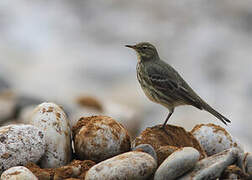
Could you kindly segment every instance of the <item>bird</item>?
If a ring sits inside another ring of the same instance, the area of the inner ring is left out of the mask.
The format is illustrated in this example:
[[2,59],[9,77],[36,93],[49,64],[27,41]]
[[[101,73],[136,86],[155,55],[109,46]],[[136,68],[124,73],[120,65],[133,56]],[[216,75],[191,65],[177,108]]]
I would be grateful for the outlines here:
[[204,110],[210,113],[221,121],[226,125],[231,122],[230,120],[221,114],[204,101],[188,84],[175,69],[160,58],[157,50],[155,46],[148,42],[141,42],[134,45],[125,45],[126,47],[131,48],[135,50],[138,58],[136,69],[137,73],[137,78],[145,94],[150,100],[154,102],[162,105],[167,108],[169,112],[161,128],[167,133],[165,128],[168,121],[174,111],[175,107],[183,105],[190,105],[195,107],[201,110]]

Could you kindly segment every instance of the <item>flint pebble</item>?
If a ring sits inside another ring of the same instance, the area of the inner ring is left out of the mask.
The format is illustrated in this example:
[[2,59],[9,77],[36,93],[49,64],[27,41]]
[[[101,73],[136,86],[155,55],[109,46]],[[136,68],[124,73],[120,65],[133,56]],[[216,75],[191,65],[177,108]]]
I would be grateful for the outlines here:
[[111,179],[123,180],[127,179],[142,180],[149,179],[156,169],[157,165],[156,161],[153,157],[146,153],[137,151],[133,151],[131,152],[127,152],[101,162],[93,167],[86,173],[85,180]]
[[65,113],[62,108],[57,105],[53,103],[43,103],[36,107],[31,116],[28,122],[41,129],[45,132],[45,136],[46,144],[47,148],[44,156],[42,157],[40,165],[44,168],[50,168],[57,167],[65,165],[70,162],[72,153],[71,148],[71,131],[68,119]]
[[24,165],[29,162],[33,162],[36,163],[41,158],[45,151],[46,146],[45,143],[45,136],[43,132],[39,129],[38,128],[31,125],[11,125],[7,126],[4,126],[0,128],[0,173],[4,170],[14,166],[20,165]]
[[236,161],[238,157],[239,151],[237,148],[232,148],[211,156],[207,158],[201,160],[197,162],[194,168],[189,172],[180,178],[178,179],[181,180],[195,180],[210,179],[214,179],[219,178],[224,169],[225,169]]
[[132,151],[140,151],[148,153],[150,155],[157,161],[157,157],[156,153],[154,149],[151,145],[147,144],[141,144],[137,146],[132,149]]
[[1,176],[1,180],[38,180],[36,176],[28,169],[26,167],[20,166],[15,166],[17,167],[13,167],[3,172]]
[[154,180],[165,180],[167,179],[172,180],[182,175],[186,172],[193,168],[197,161],[199,160],[200,156],[199,152],[195,149],[191,147],[185,147],[178,150],[173,153],[167,158],[165,160],[159,167],[155,173]]
[[94,116],[90,117],[82,117],[78,122],[73,128],[74,146],[76,154],[80,160],[88,159],[97,162],[101,161],[119,154],[126,152],[130,150],[130,138],[126,129],[122,125],[111,118],[106,116]]
[[213,124],[209,123],[211,124],[206,124],[196,125],[191,131],[194,136],[199,142],[203,148],[206,152],[208,156],[218,153],[230,148],[235,147],[239,149],[240,149],[241,152],[243,152],[243,148],[241,146],[234,137],[233,137],[223,128],[217,125]]

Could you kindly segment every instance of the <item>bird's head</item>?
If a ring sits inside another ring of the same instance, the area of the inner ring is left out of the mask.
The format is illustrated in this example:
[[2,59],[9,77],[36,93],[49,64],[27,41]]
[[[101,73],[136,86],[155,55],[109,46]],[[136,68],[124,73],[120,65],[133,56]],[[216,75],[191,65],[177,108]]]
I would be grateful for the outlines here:
[[155,47],[151,44],[147,42],[143,42],[139,43],[135,45],[127,45],[125,46],[133,49],[136,51],[140,61],[143,60],[152,60],[157,59],[159,58],[158,53]]

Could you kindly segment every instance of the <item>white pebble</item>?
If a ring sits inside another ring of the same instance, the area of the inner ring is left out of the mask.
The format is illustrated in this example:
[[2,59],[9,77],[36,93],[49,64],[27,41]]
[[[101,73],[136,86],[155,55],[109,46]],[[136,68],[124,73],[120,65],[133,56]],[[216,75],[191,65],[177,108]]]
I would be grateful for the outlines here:
[[45,145],[45,137],[43,132],[39,129],[38,128],[31,125],[8,125],[10,126],[5,126],[0,128],[0,173],[4,170],[17,165],[24,165],[29,162],[33,162],[35,163],[41,158],[45,151],[46,146]]
[[195,149],[191,147],[184,147],[174,152],[164,160],[164,162],[160,165],[155,174],[154,179],[155,180],[165,180],[167,179],[172,180],[182,175],[189,170],[193,168],[197,161],[199,160],[200,156],[199,152]]
[[201,160],[197,162],[195,166],[192,170],[179,179],[180,180],[194,180],[211,179],[215,179],[219,177],[225,168],[234,163],[238,158],[239,150],[236,148],[233,148],[229,149],[209,157]]
[[92,167],[87,173],[85,177],[85,180],[98,180],[103,179],[110,180],[114,179],[119,180],[131,179],[138,180],[142,180],[149,179],[156,169],[157,165],[156,161],[153,157],[148,154],[144,152],[132,151],[133,152],[128,152],[114,157],[101,162]]
[[199,142],[203,148],[206,152],[208,156],[218,153],[230,148],[235,147],[239,149],[240,149],[241,152],[243,152],[243,148],[241,146],[234,137],[233,137],[223,128],[217,125],[211,124],[202,124],[194,127],[192,131],[191,131],[194,136]]
[[1,176],[1,180],[38,180],[36,176],[28,169],[26,167],[20,166],[15,166],[17,167],[13,167],[3,172]]
[[42,103],[34,110],[29,120],[29,124],[30,123],[37,127],[41,129],[45,132],[45,136],[47,148],[45,154],[41,160],[41,168],[53,168],[65,165],[71,160],[72,153],[71,146],[71,131],[68,119],[65,113],[62,108],[57,105],[53,103]]

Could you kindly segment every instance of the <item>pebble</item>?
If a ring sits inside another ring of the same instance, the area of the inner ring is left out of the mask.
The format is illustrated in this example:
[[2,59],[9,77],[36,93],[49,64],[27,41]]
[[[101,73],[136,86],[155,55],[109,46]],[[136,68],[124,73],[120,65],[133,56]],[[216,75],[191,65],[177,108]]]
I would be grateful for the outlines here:
[[193,168],[198,160],[199,160],[200,156],[199,152],[194,148],[190,147],[185,147],[178,150],[173,153],[167,158],[165,160],[159,167],[156,172],[154,178],[154,180],[165,180],[167,179],[172,180],[182,175],[186,172]]
[[15,166],[17,167],[13,167],[3,172],[1,176],[1,180],[38,180],[38,179],[30,170],[25,167],[21,166]]
[[148,153],[150,155],[157,161],[157,157],[156,153],[154,149],[151,145],[147,144],[141,144],[137,146],[132,149],[132,151],[140,151]]
[[82,117],[78,122],[73,128],[74,146],[77,157],[81,160],[88,159],[97,162],[101,161],[119,154],[126,152],[130,150],[130,137],[126,129],[122,125],[111,118],[106,116],[94,116],[90,117]]
[[85,180],[96,180],[100,179],[113,180],[113,179],[120,180],[130,179],[139,180],[145,180],[150,179],[150,178],[155,171],[157,166],[156,160],[153,157],[146,153],[137,151],[133,151],[125,153],[124,153],[114,157],[101,162],[92,167],[87,173],[85,177]]
[[209,123],[211,124],[204,124],[196,125],[191,131],[194,136],[199,142],[206,152],[208,156],[218,153],[230,148],[235,147],[239,149],[240,149],[241,152],[243,152],[243,149],[236,139],[231,136],[225,129],[217,125],[213,124]]
[[132,144],[132,147],[136,146],[140,144],[149,144],[154,148],[156,152],[158,157],[161,157],[162,155],[158,149],[163,146],[173,146],[178,148],[185,147],[192,147],[198,150],[200,154],[200,159],[206,157],[206,154],[202,147],[201,147],[199,143],[190,132],[188,132],[182,127],[170,125],[166,125],[166,131],[168,132],[168,136],[163,130],[160,125],[158,125],[153,127],[147,128],[143,131],[141,132],[140,136],[137,137]]
[[71,143],[71,131],[68,119],[65,113],[62,108],[57,105],[53,103],[42,103],[35,108],[30,118],[29,119],[29,123],[41,129],[45,132],[45,136],[46,144],[47,148],[45,154],[42,158],[40,164],[42,168],[53,168],[65,165],[70,162],[72,156]]
[[169,145],[167,146],[160,146],[162,147],[158,148],[157,152],[158,156],[157,155],[158,161],[158,167],[161,163],[162,164],[163,161],[174,152],[180,148],[173,146],[169,146]]
[[210,179],[214,179],[219,178],[224,170],[225,169],[236,161],[238,157],[239,151],[237,148],[232,148],[211,156],[207,158],[201,160],[197,162],[195,166],[192,171],[189,172],[180,178],[178,179],[181,180],[195,180]]
[[29,162],[34,162],[34,163],[38,162],[44,153],[46,148],[45,141],[45,136],[43,132],[39,129],[38,128],[31,125],[10,125],[8,126],[4,126],[0,128],[0,173],[4,170],[8,169],[8,168],[19,165],[24,165]]

